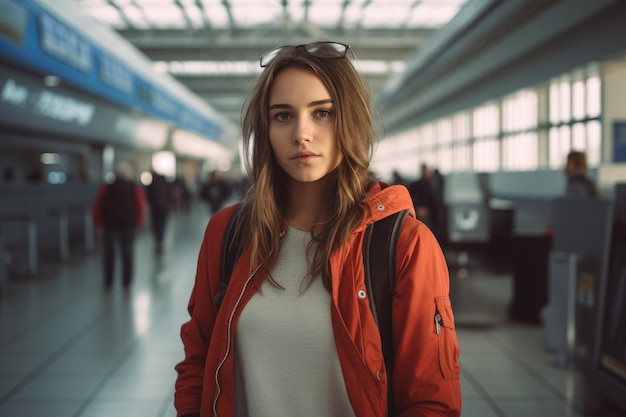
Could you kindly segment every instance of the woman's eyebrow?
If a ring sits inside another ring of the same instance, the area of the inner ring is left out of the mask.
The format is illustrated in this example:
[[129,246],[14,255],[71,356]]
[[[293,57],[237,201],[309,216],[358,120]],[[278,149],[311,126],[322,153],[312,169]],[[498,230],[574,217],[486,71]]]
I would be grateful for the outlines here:
[[319,105],[331,103],[332,104],[334,103],[333,99],[328,98],[330,99],[326,99],[310,102],[312,103],[309,103],[308,107],[311,107]]
[[278,103],[280,104],[274,104],[269,107],[269,110],[276,109],[288,109],[292,108],[292,106],[288,104],[282,104]]
[[[330,99],[326,99],[314,101],[308,104],[308,107],[312,107],[329,103],[332,104],[334,103],[333,99],[328,98]],[[294,107],[289,104],[285,104],[278,103],[270,105],[269,110],[278,109],[290,109]]]

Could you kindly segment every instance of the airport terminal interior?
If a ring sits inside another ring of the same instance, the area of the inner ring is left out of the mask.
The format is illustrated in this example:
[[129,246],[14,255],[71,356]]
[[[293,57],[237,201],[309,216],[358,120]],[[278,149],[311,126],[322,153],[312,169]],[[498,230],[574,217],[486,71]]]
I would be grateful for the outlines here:
[[[194,281],[200,246],[211,212],[201,190],[211,172],[219,172],[234,190],[221,206],[238,203],[243,173],[240,116],[247,96],[261,70],[258,57],[275,46],[331,40],[351,46],[354,64],[367,82],[385,130],[373,156],[372,169],[384,182],[410,185],[428,171],[442,179],[431,227],[446,257],[460,358],[463,417],[626,417],[626,57],[626,1],[615,0],[0,0],[0,359],[0,417],[177,417],[173,403],[176,364],[185,357],[180,335]],[[152,213],[148,211],[134,241],[133,283],[123,287],[119,264],[111,288],[103,284],[103,244],[94,227],[92,213],[99,186],[112,180],[121,162],[145,192],[157,176],[166,178],[172,191],[163,243],[156,242],[151,229]],[[584,155],[597,196],[586,198],[568,196],[565,164],[572,150]]]

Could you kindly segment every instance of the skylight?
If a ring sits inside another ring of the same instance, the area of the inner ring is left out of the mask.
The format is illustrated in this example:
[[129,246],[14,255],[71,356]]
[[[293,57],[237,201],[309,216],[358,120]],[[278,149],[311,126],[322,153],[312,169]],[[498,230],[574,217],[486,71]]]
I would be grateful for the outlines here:
[[[287,1],[277,0],[73,0],[81,10],[97,21],[119,30],[201,30],[246,29],[275,24],[278,20],[292,25],[312,25],[322,30],[331,28],[348,30],[371,29],[401,30],[410,29],[435,29],[444,25],[455,16],[467,0],[291,0]],[[247,75],[259,72],[258,63],[243,61],[175,61],[154,63],[158,71],[167,71],[174,75],[214,75],[233,74]],[[390,74],[400,72],[404,69],[404,63],[399,61],[359,60],[357,66],[363,74]]]
[[278,19],[286,19],[295,24],[303,23],[307,21],[322,28],[335,27],[356,28],[375,28],[396,29],[425,27],[430,28],[441,27],[454,17],[466,0],[289,0],[283,8],[283,1],[277,0],[73,0],[82,10],[96,20],[119,29],[200,29],[205,28],[222,29],[232,27],[247,28],[274,22]]

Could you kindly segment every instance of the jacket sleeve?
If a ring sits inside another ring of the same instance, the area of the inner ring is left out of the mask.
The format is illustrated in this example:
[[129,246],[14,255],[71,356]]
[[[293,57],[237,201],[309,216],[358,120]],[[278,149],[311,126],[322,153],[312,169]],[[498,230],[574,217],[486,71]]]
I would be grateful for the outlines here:
[[212,216],[205,231],[198,258],[195,282],[188,305],[190,320],[182,325],[181,334],[185,355],[183,360],[176,365],[175,369],[178,374],[175,385],[174,403],[178,416],[199,415],[201,408],[207,354],[217,315],[217,310],[214,301],[219,285],[219,264],[221,245],[227,221],[232,210],[228,208],[221,211]]
[[396,261],[397,276],[393,304],[393,329],[395,353],[395,361],[393,375],[393,394],[397,417],[458,417],[461,413],[460,368],[458,363],[459,347],[454,325],[454,319],[449,296],[449,278],[447,265],[440,246],[430,230],[415,218],[407,218],[398,243]]
[[178,374],[175,386],[174,404],[179,416],[199,414],[201,407],[202,391],[205,365],[208,348],[216,314],[213,306],[209,280],[209,228],[207,225],[199,254],[195,282],[188,305],[190,320],[181,326],[181,337],[184,348],[184,359],[176,365],[175,369]]

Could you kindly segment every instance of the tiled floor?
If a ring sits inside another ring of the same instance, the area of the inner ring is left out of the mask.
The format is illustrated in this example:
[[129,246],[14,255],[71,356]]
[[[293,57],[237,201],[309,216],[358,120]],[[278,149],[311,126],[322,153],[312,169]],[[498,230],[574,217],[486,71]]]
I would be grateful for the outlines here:
[[[110,295],[102,291],[99,256],[86,255],[67,263],[50,267],[38,278],[12,278],[0,299],[0,416],[5,417],[174,417],[172,401],[175,364],[183,357],[179,335],[180,325],[187,319],[186,304],[192,287],[198,249],[208,216],[204,205],[198,205],[188,214],[176,214],[170,220],[166,253],[160,258],[153,256],[153,245],[148,230],[141,231],[136,244],[136,277],[132,293],[127,298],[118,287]],[[511,277],[504,275],[471,272],[465,279],[453,278],[453,301],[456,311],[461,352],[464,417],[576,417],[582,415],[578,407],[580,379],[575,371],[550,367],[549,354],[542,347],[542,329],[537,326],[507,323],[506,309],[511,293]]]

